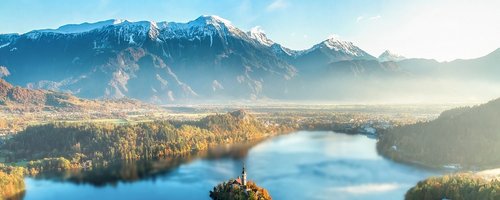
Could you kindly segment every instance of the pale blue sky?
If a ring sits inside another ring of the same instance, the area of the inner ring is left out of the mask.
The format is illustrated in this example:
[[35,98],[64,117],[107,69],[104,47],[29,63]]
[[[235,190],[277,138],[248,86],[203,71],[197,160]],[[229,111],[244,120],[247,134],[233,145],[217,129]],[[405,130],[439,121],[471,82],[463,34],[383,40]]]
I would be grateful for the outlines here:
[[126,19],[132,21],[146,20],[187,22],[201,15],[216,15],[228,19],[236,26],[244,30],[259,26],[265,31],[270,39],[293,49],[306,49],[334,34],[345,40],[353,41],[356,45],[376,56],[386,49],[411,57],[435,58],[439,60],[451,60],[457,58],[471,58],[484,55],[500,47],[500,1],[490,0],[469,1],[465,0],[426,0],[412,1],[390,0],[224,0],[144,0],[137,1],[122,0],[2,0],[0,8],[0,33],[24,33],[34,29],[55,28],[65,24],[100,21],[108,19]]

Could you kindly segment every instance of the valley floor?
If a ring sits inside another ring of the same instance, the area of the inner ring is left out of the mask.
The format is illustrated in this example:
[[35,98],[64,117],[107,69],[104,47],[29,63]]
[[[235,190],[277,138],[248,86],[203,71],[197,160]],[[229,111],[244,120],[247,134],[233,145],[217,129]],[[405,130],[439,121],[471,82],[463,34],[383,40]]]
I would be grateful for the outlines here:
[[145,122],[159,120],[175,120],[188,121],[200,119],[211,114],[223,113],[243,108],[268,124],[290,123],[291,124],[322,124],[324,125],[334,123],[341,124],[347,128],[358,128],[364,125],[369,126],[375,123],[382,128],[397,125],[410,124],[421,121],[427,121],[436,117],[441,111],[455,106],[453,105],[333,105],[287,104],[271,103],[273,104],[255,105],[184,105],[133,107],[126,109],[122,108],[81,111],[59,111],[55,110],[30,112],[26,111],[3,109],[0,105],[0,137],[10,135],[22,130],[31,125],[45,124],[55,122],[72,122],[76,123],[83,122],[102,123],[121,124]]

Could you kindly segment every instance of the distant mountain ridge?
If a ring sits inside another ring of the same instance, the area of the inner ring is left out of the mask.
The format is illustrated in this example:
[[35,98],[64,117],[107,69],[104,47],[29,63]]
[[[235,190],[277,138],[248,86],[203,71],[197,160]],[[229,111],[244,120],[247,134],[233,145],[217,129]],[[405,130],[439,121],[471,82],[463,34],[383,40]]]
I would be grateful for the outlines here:
[[406,59],[404,56],[397,54],[388,50],[385,50],[378,58],[378,60],[382,62],[393,61],[400,61]]
[[[36,30],[23,34],[8,34],[0,35],[0,66],[7,68],[11,75],[3,77],[11,83],[36,89],[46,89],[65,92],[84,98],[118,98],[127,97],[155,103],[187,102],[191,101],[249,99],[284,99],[291,100],[308,98],[313,99],[361,99],[362,95],[377,90],[394,91],[390,88],[382,88],[368,82],[380,83],[379,79],[383,81],[419,77],[451,75],[455,78],[463,75],[447,66],[454,64],[467,69],[479,68],[486,71],[491,69],[500,56],[494,55],[486,61],[459,60],[448,63],[431,62],[427,60],[391,58],[391,62],[383,62],[350,42],[331,37],[306,50],[299,51],[290,49],[269,39],[260,28],[244,31],[236,27],[229,21],[216,16],[201,16],[196,19],[185,23],[144,21],[132,22],[125,20],[110,20],[94,23],[72,24],[53,29]],[[484,76],[491,76],[491,72],[477,75],[479,79]],[[359,91],[355,93],[349,91],[351,86]],[[382,87],[387,87],[393,84],[382,84]]]

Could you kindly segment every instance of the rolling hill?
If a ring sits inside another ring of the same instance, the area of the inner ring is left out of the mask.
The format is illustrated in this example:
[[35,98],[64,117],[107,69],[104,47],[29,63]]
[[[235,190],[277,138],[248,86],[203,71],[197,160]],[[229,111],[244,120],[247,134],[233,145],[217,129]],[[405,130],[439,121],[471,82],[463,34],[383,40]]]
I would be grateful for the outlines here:
[[50,111],[75,111],[104,110],[115,108],[140,108],[153,107],[137,101],[129,99],[103,100],[88,100],[79,98],[67,93],[58,92],[38,89],[30,89],[14,86],[2,79],[0,79],[0,109],[3,109],[13,111],[43,111],[41,110]]
[[500,158],[495,155],[500,155],[500,150],[498,146],[500,143],[500,99],[496,99],[484,104],[472,107],[466,107],[449,110],[442,112],[438,118],[432,121],[399,127],[389,131],[383,135],[377,144],[377,149],[384,155],[397,161],[412,162],[433,167],[441,167],[446,166],[461,167],[469,169],[486,168],[492,168],[500,166]]

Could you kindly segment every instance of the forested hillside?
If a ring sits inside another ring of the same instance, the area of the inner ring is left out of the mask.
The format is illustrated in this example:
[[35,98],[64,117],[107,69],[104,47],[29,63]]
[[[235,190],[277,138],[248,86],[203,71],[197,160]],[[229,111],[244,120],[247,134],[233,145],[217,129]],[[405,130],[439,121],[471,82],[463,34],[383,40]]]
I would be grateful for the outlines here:
[[470,200],[488,199],[495,200],[500,199],[500,180],[486,180],[481,177],[470,174],[458,174],[456,175],[449,175],[441,177],[433,177],[420,182],[406,193],[405,199],[410,200],[423,200],[446,199],[452,199],[457,200],[461,199]]
[[24,176],[25,171],[23,168],[19,167],[5,166],[4,164],[0,163],[0,200],[9,199],[22,199],[23,193],[25,190]]
[[72,108],[71,107],[77,108],[79,106],[77,104],[79,99],[71,95],[67,94],[44,90],[32,90],[24,88],[11,86],[11,84],[0,78],[0,106],[7,106],[11,108],[16,108],[24,110],[37,109],[43,109],[47,107]]
[[266,127],[244,111],[236,111],[231,113],[209,116],[198,121],[187,122],[171,121],[160,121],[121,125],[89,123],[84,124],[72,123],[57,123],[30,127],[9,139],[2,148],[10,152],[5,156],[8,162],[15,162],[23,160],[31,160],[27,166],[36,171],[48,169],[65,169],[81,167],[84,162],[91,161],[95,164],[105,164],[114,160],[131,160],[148,159],[189,153],[195,151],[205,150],[211,145],[239,142],[255,139],[281,132],[281,127]]
[[[48,90],[32,89],[15,86],[0,78],[0,110],[33,112],[46,111],[72,111],[107,110],[115,108],[127,109],[134,108],[153,108],[153,106],[131,99],[98,100],[92,100],[82,99],[68,93],[59,92]],[[2,122],[0,118],[0,128]]]
[[479,168],[496,167],[500,166],[500,136],[500,99],[496,99],[485,104],[477,106],[452,109],[444,112],[436,119],[430,122],[420,123],[395,128],[389,131],[381,137],[377,145],[378,150],[387,157],[400,161],[417,163],[434,167],[439,167],[450,164],[459,165],[465,168]]

